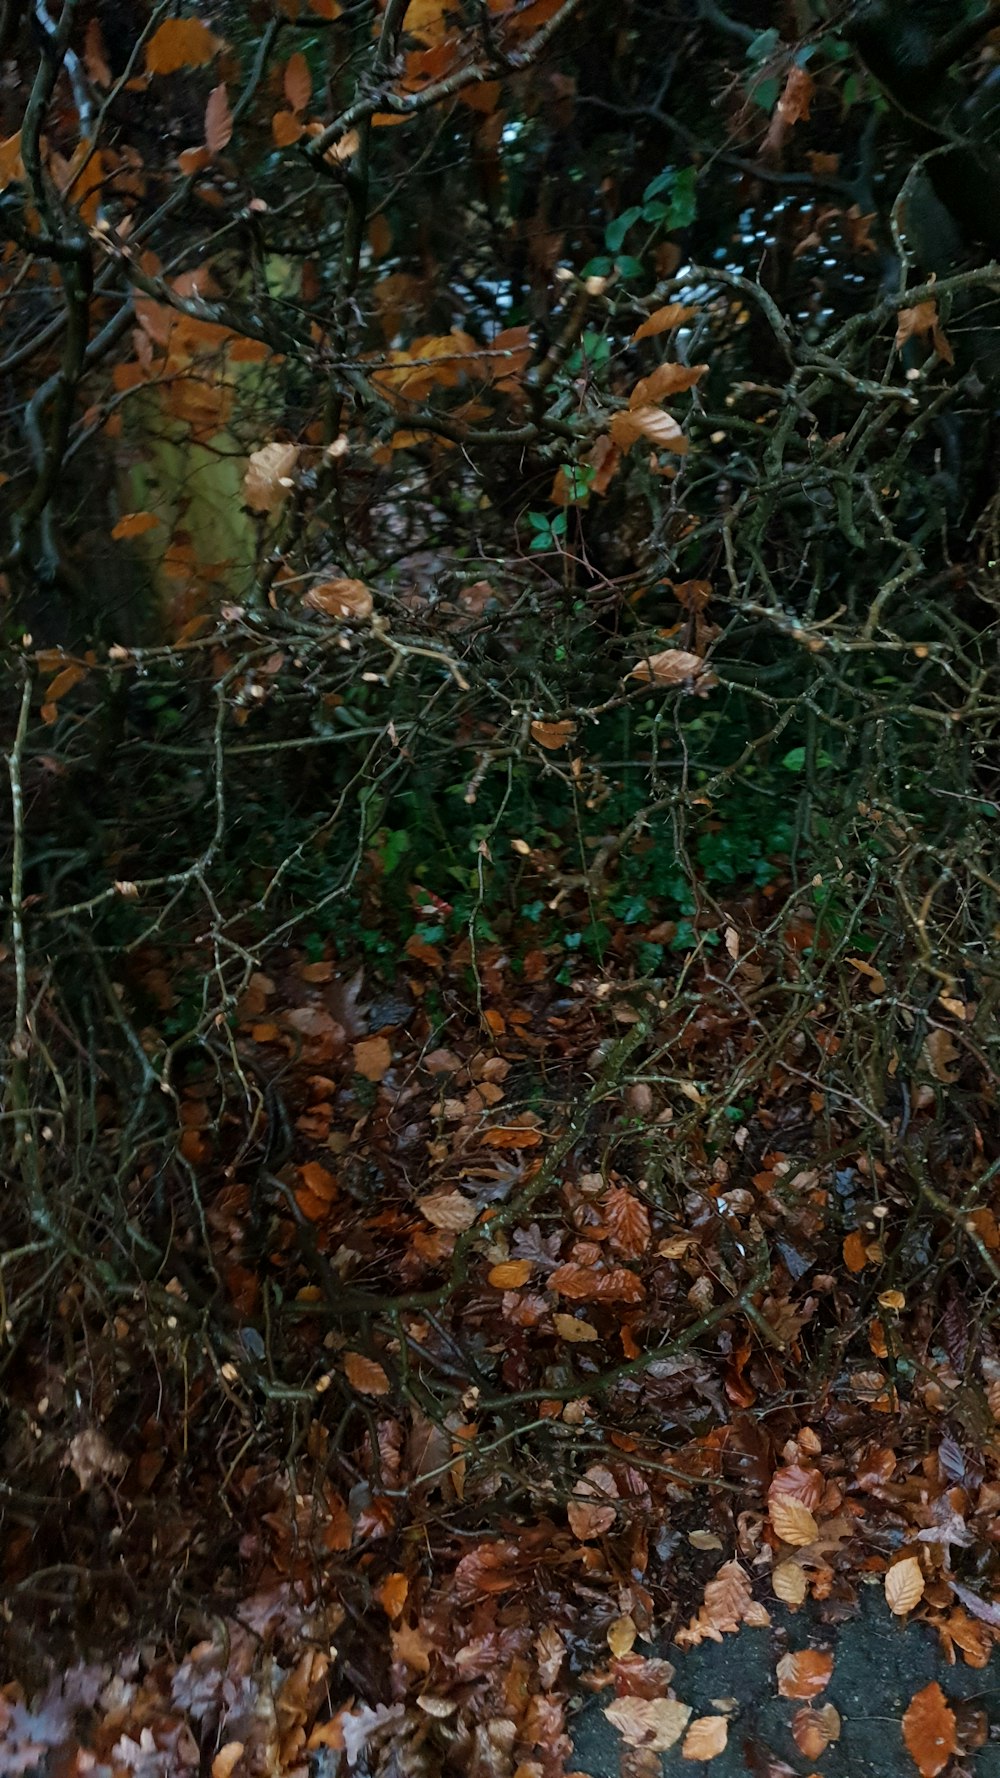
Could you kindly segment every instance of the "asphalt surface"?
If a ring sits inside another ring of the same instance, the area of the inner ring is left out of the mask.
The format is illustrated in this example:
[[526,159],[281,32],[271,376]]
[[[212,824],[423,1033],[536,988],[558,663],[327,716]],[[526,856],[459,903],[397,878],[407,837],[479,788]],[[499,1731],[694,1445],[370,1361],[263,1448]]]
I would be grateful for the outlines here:
[[[984,1669],[972,1669],[961,1659],[949,1666],[935,1630],[918,1622],[893,1619],[885,1605],[880,1588],[862,1588],[858,1615],[842,1623],[824,1622],[815,1605],[790,1613],[770,1603],[772,1629],[747,1629],[686,1652],[667,1645],[655,1650],[675,1665],[674,1694],[698,1716],[719,1714],[718,1700],[733,1699],[727,1749],[708,1763],[684,1760],[678,1744],[661,1756],[664,1776],[706,1774],[710,1778],[765,1778],[767,1766],[759,1764],[762,1748],[802,1776],[817,1772],[828,1778],[917,1778],[917,1768],[905,1747],[900,1721],[914,1693],[936,1680],[952,1706],[964,1699],[986,1716],[990,1736],[982,1747],[952,1762],[947,1773],[962,1772],[973,1778],[1000,1778],[1000,1660],[996,1653]],[[798,1751],[789,1725],[802,1703],[778,1697],[775,1667],[782,1653],[811,1646],[830,1649],[835,1657],[832,1678],[814,1704],[833,1703],[842,1718],[841,1736],[816,1760],[808,1760]],[[612,1694],[608,1690],[586,1704],[572,1722],[576,1769],[597,1778],[618,1778],[621,1738],[602,1713]]]

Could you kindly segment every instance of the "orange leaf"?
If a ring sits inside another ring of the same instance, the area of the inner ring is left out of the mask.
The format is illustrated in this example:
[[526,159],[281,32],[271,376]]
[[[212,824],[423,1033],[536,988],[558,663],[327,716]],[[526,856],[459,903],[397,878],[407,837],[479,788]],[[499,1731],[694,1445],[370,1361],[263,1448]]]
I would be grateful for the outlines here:
[[309,1162],[302,1165],[299,1171],[303,1184],[307,1191],[324,1203],[332,1202],[337,1195],[337,1183],[333,1176],[318,1162]]
[[488,1274],[488,1282],[495,1289],[503,1290],[520,1288],[529,1280],[533,1263],[529,1260],[511,1260],[494,1265]]
[[418,1201],[418,1207],[426,1219],[435,1227],[452,1232],[462,1231],[472,1226],[478,1214],[475,1204],[461,1195],[457,1190],[433,1194]]
[[213,1758],[211,1768],[211,1778],[229,1778],[244,1751],[244,1743],[239,1741],[232,1741],[223,1745]]
[[303,132],[303,126],[300,120],[293,112],[282,109],[275,112],[272,118],[272,133],[275,144],[279,147],[287,147],[297,142]]
[[858,1273],[863,1270],[867,1262],[866,1244],[863,1234],[858,1230],[853,1230],[843,1241],[843,1257],[848,1270],[853,1273]]
[[530,729],[531,735],[537,744],[548,750],[558,750],[565,746],[575,736],[576,726],[571,720],[553,721],[534,720],[531,724]]
[[173,73],[182,68],[204,66],[213,58],[221,43],[197,17],[185,17],[164,21],[146,45],[146,65],[149,74],[162,75]]
[[344,1354],[343,1362],[345,1375],[353,1388],[362,1393],[377,1396],[383,1396],[389,1393],[390,1387],[389,1379],[382,1365],[362,1354],[350,1351]]
[[542,1141],[541,1132],[529,1126],[499,1126],[487,1130],[482,1139],[485,1146],[503,1149],[527,1149],[537,1147]]
[[127,539],[141,535],[160,525],[162,521],[157,515],[147,511],[137,511],[123,515],[111,529],[111,537],[115,540]]
[[231,139],[233,131],[233,121],[225,85],[221,84],[212,89],[207,102],[204,123],[205,143],[213,155],[220,154],[228,144]]
[[364,621],[371,617],[374,607],[372,594],[368,587],[359,580],[345,578],[317,583],[304,595],[303,604],[309,608],[341,621]]
[[46,702],[52,706],[86,677],[87,671],[86,667],[73,663],[62,669],[52,680],[46,690]]
[[827,1652],[808,1648],[803,1650],[788,1653],[780,1659],[777,1665],[778,1689],[780,1697],[804,1700],[810,1700],[825,1689],[832,1675],[833,1667],[833,1655]]
[[691,1722],[681,1749],[682,1758],[692,1761],[708,1761],[715,1758],[725,1750],[728,1737],[728,1723],[726,1717],[716,1716],[699,1717]]
[[956,1721],[955,1713],[949,1707],[939,1684],[934,1682],[915,1694],[901,1722],[905,1744],[923,1778],[936,1778],[957,1748]]
[[553,1325],[559,1335],[571,1343],[588,1343],[599,1339],[598,1330],[589,1322],[575,1316],[564,1313],[555,1312],[552,1317]]
[[629,398],[630,411],[648,406],[670,395],[691,389],[706,373],[709,365],[703,363],[690,367],[674,363],[664,363],[636,384]]
[[301,52],[295,52],[286,64],[283,77],[283,89],[288,104],[292,112],[298,113],[307,109],[312,93],[312,78],[306,58]]
[[628,673],[627,677],[651,683],[674,685],[697,681],[706,671],[706,663],[703,657],[683,650],[668,649],[654,654],[639,662]]
[[695,307],[676,303],[672,303],[655,310],[641,325],[632,336],[633,343],[678,327],[693,318],[697,311]]
[[391,1045],[385,1037],[377,1036],[359,1042],[354,1045],[353,1055],[355,1071],[364,1078],[372,1082],[380,1082],[391,1065],[392,1059]]
[[94,85],[105,88],[111,85],[112,75],[107,60],[99,22],[94,16],[88,22],[85,34],[84,47],[84,62],[88,76]]
[[661,449],[667,449],[681,455],[688,450],[688,442],[676,420],[662,409],[648,404],[626,411],[619,411],[612,416],[609,426],[610,437],[623,453],[627,453],[639,438],[644,437]]
[[801,1753],[811,1761],[819,1758],[831,1742],[840,1738],[841,1720],[839,1713],[833,1705],[829,1703],[818,1709],[807,1706],[796,1712],[792,1722],[792,1734]]
[[389,1619],[395,1619],[400,1616],[405,1605],[409,1590],[409,1583],[406,1575],[400,1572],[393,1572],[386,1577],[377,1592],[378,1599]]

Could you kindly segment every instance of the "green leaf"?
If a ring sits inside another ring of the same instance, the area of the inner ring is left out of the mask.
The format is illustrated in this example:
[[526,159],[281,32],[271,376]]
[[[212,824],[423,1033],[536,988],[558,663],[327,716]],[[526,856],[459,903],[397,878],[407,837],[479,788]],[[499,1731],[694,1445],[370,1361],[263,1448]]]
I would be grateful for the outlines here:
[[791,772],[800,772],[805,768],[806,750],[803,745],[792,749],[783,757],[781,763],[784,768]]
[[779,81],[775,78],[769,78],[753,85],[748,89],[749,95],[756,104],[769,113],[772,112],[779,98],[781,89]]
[[641,261],[632,256],[622,256],[616,260],[616,269],[620,277],[624,279],[630,279],[640,277],[645,274],[645,268]]
[[605,229],[605,240],[608,250],[616,254],[623,244],[626,236],[633,224],[641,219],[642,211],[637,207],[633,206],[611,221]]
[[780,31],[775,27],[770,27],[760,32],[747,47],[746,56],[751,65],[756,67],[774,55],[781,41]]
[[698,180],[695,167],[687,167],[677,174],[666,227],[672,230],[685,228],[691,225],[697,213],[696,181]]

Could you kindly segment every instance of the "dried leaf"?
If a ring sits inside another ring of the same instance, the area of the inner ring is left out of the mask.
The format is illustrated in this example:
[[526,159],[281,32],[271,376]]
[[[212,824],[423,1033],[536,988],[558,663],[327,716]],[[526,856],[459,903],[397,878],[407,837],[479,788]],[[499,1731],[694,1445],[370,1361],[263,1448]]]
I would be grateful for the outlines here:
[[150,74],[163,75],[173,73],[183,68],[205,66],[213,57],[222,44],[197,17],[167,19],[155,32],[147,44],[145,52],[147,70]]
[[304,127],[301,120],[294,112],[284,109],[279,109],[272,116],[272,134],[275,145],[281,148],[293,145],[302,136]]
[[807,1706],[797,1712],[792,1721],[792,1734],[801,1753],[809,1760],[817,1760],[831,1742],[840,1738],[841,1720],[839,1713],[831,1703],[817,1709]]
[[253,511],[273,514],[283,503],[289,491],[288,483],[297,461],[298,447],[289,443],[271,442],[251,454],[243,483],[245,504]]
[[789,1494],[777,1494],[769,1498],[768,1506],[770,1521],[775,1532],[782,1541],[795,1547],[803,1547],[814,1542],[818,1534],[818,1526],[812,1511],[800,1500]]
[[637,1258],[647,1249],[651,1236],[651,1227],[648,1213],[642,1201],[625,1187],[610,1186],[601,1201],[601,1209],[609,1230],[612,1242],[626,1258]]
[[500,1126],[487,1129],[482,1138],[484,1145],[492,1148],[520,1150],[534,1148],[542,1142],[542,1134],[538,1129],[530,1126]]
[[675,1640],[681,1647],[694,1647],[706,1640],[721,1641],[724,1634],[737,1632],[744,1623],[757,1627],[766,1627],[771,1621],[766,1609],[753,1600],[749,1578],[738,1562],[730,1561],[722,1566],[715,1577],[706,1585],[703,1605],[697,1617],[686,1627],[677,1632]]
[[362,1393],[377,1396],[387,1395],[391,1389],[389,1379],[382,1365],[362,1354],[349,1351],[344,1353],[343,1364],[345,1374],[352,1387]]
[[232,1741],[223,1745],[213,1758],[211,1768],[211,1778],[230,1778],[234,1768],[243,1754],[245,1744],[240,1741]]
[[944,1769],[957,1747],[956,1718],[937,1682],[933,1682],[914,1695],[902,1719],[903,1738],[922,1778],[936,1778]]
[[675,1700],[660,1698],[650,1699],[630,1696],[617,1699],[605,1708],[604,1715],[619,1731],[628,1746],[647,1749],[652,1752],[665,1752],[681,1738],[692,1714],[692,1708]]
[[641,1279],[632,1271],[624,1267],[615,1267],[602,1272],[571,1262],[553,1269],[547,1282],[550,1290],[578,1301],[600,1300],[606,1302],[613,1301],[636,1302],[643,1300],[644,1291]]
[[287,103],[293,113],[303,112],[309,104],[312,93],[312,78],[306,58],[302,53],[297,51],[290,58],[284,69],[283,88]]
[[492,1267],[488,1274],[488,1282],[493,1288],[501,1290],[516,1289],[527,1283],[531,1275],[532,1265],[529,1260],[517,1259],[502,1262]]
[[553,1326],[559,1335],[571,1343],[585,1343],[595,1341],[599,1338],[598,1330],[589,1322],[571,1315],[557,1312],[552,1315]]
[[672,303],[653,311],[632,336],[633,343],[641,340],[681,326],[696,315],[697,309],[693,306],[676,303]]
[[51,705],[55,704],[87,676],[87,667],[72,662],[56,674],[46,689],[46,702]]
[[458,1190],[433,1194],[418,1201],[418,1207],[428,1222],[440,1229],[452,1232],[460,1232],[472,1226],[478,1214],[475,1204],[462,1196]]
[[867,1244],[864,1236],[860,1230],[853,1230],[844,1239],[842,1249],[844,1261],[849,1271],[855,1274],[863,1270],[867,1263]]
[[614,1525],[617,1514],[613,1503],[618,1497],[618,1489],[612,1473],[602,1465],[593,1465],[575,1484],[573,1498],[567,1503],[567,1514],[573,1535],[584,1542],[602,1535]]
[[809,119],[811,102],[815,88],[815,81],[804,67],[794,64],[788,74],[782,94],[778,101],[777,110],[783,122],[789,126]]
[[828,1685],[833,1669],[833,1656],[829,1652],[807,1648],[803,1650],[788,1653],[780,1659],[777,1665],[778,1690],[781,1697],[794,1699],[809,1700],[818,1695]]
[[701,364],[690,367],[674,363],[663,363],[646,377],[642,378],[634,387],[629,398],[629,410],[645,408],[671,395],[687,391],[698,383],[708,370],[708,364]]
[[607,1643],[613,1657],[620,1660],[630,1653],[636,1640],[637,1628],[633,1619],[629,1614],[614,1620],[609,1626],[607,1632]]
[[363,621],[371,618],[374,608],[374,601],[370,589],[360,580],[345,578],[315,584],[304,596],[303,603],[306,607],[342,621]]
[[936,1028],[930,1032],[924,1042],[922,1050],[922,1059],[929,1072],[941,1083],[952,1084],[958,1077],[950,1066],[959,1059],[961,1052],[950,1033],[942,1028]]
[[806,1576],[799,1563],[792,1561],[784,1561],[773,1570],[771,1578],[774,1593],[785,1604],[795,1607],[803,1603],[807,1595],[808,1586]]
[[691,1761],[707,1761],[715,1758],[725,1750],[728,1737],[728,1722],[724,1716],[708,1716],[695,1719],[690,1723],[681,1750],[681,1757]]
[[885,1597],[890,1610],[895,1615],[904,1616],[916,1606],[923,1596],[925,1588],[925,1577],[919,1561],[916,1557],[907,1557],[892,1566],[887,1572],[885,1578]]
[[111,537],[116,540],[127,539],[141,535],[162,524],[162,520],[154,513],[147,511],[138,511],[124,514],[111,529]]
[[204,123],[204,132],[205,144],[214,156],[223,151],[231,139],[233,131],[233,121],[225,85],[220,84],[211,91],[207,102]]
[[697,680],[706,671],[706,663],[703,657],[683,650],[668,649],[649,656],[635,665],[626,676],[647,682],[668,685],[676,685]]
[[613,414],[608,428],[611,439],[623,453],[627,453],[639,438],[645,438],[660,448],[683,454],[688,450],[688,442],[678,422],[661,408],[649,404]]
[[378,1600],[390,1621],[398,1618],[404,1609],[409,1591],[409,1584],[406,1574],[399,1572],[388,1574],[377,1591]]
[[558,750],[567,745],[573,738],[576,732],[576,725],[572,720],[550,721],[536,720],[531,723],[530,729],[531,735],[538,745],[549,750]]
[[356,1073],[373,1083],[381,1082],[392,1063],[392,1052],[391,1045],[385,1037],[377,1036],[355,1043],[353,1050],[353,1062]]
[[897,313],[897,329],[894,342],[897,349],[901,349],[910,339],[929,336],[936,352],[946,363],[954,364],[954,355],[942,328],[936,302],[931,299],[901,310]]

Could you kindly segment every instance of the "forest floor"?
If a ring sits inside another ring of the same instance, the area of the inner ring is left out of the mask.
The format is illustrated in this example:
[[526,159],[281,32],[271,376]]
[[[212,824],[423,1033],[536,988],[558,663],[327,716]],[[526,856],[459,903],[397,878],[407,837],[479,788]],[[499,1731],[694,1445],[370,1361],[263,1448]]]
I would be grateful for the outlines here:
[[[808,933],[793,913],[782,954],[756,954],[752,899],[725,914],[733,940],[684,962],[682,992],[648,981],[630,965],[626,932],[610,965],[565,967],[545,948],[415,935],[391,992],[327,954],[283,951],[250,979],[231,1044],[194,1060],[179,1084],[180,1136],[165,1261],[116,1294],[106,1284],[122,1230],[104,1229],[95,1273],[70,1267],[6,1373],[4,1604],[9,1684],[0,1693],[0,1774],[45,1770],[63,1777],[363,1773],[521,1778],[710,1769],[719,1775],[999,1772],[994,1646],[1000,1638],[1000,1353],[992,1322],[1000,1231],[988,1139],[959,1143],[941,1113],[961,1065],[933,1031],[873,1120],[840,1071],[841,1012],[818,1000],[807,1022],[774,1041]],[[137,955],[126,991],[137,1021],[169,1015],[185,960]],[[151,1168],[123,1213],[162,1240],[162,1182]],[[853,993],[870,997],[873,971],[848,958]],[[108,1139],[122,1110],[108,1097]]]

